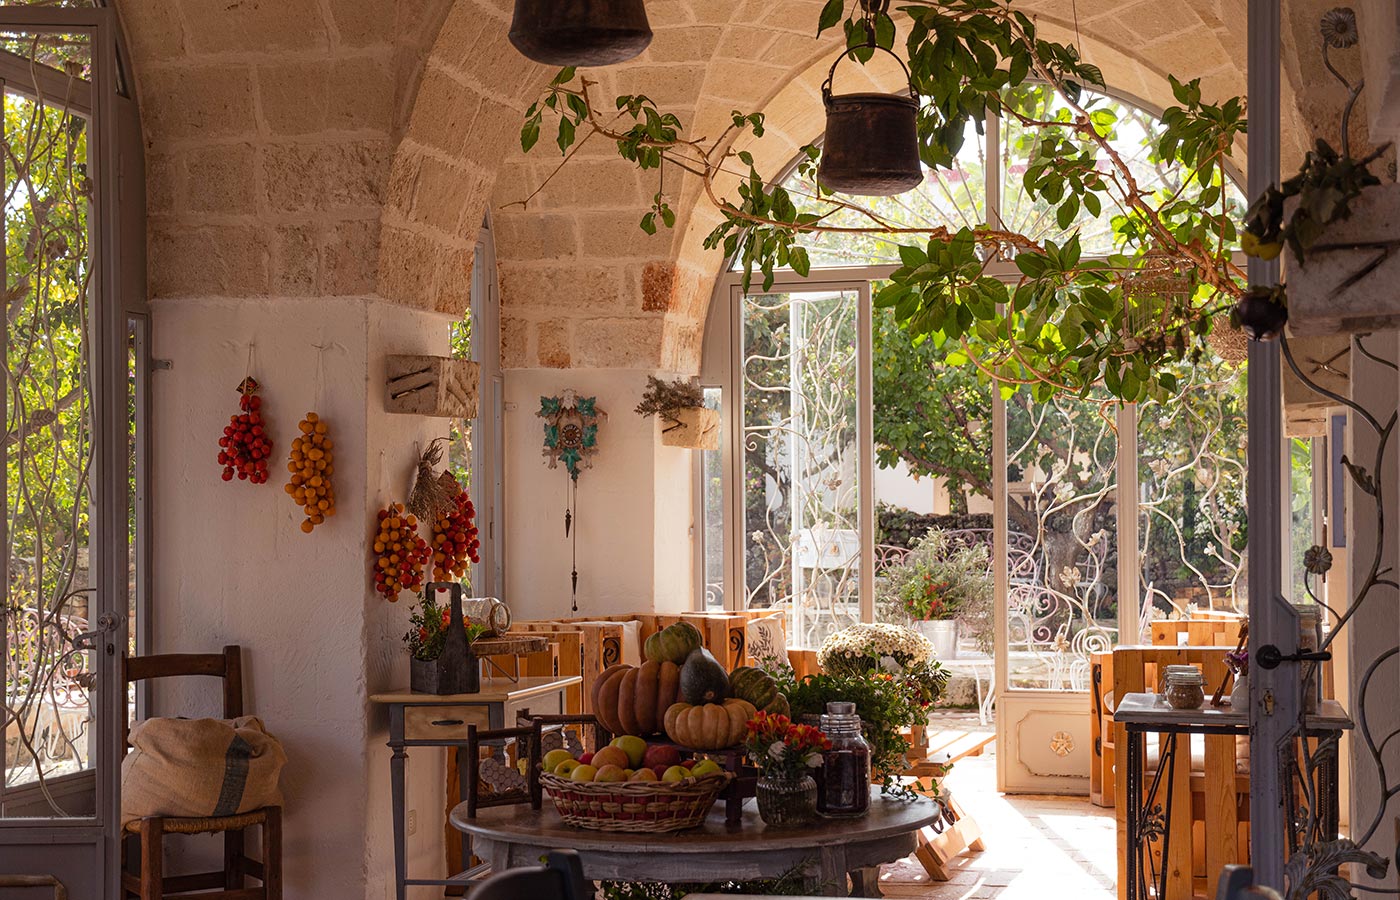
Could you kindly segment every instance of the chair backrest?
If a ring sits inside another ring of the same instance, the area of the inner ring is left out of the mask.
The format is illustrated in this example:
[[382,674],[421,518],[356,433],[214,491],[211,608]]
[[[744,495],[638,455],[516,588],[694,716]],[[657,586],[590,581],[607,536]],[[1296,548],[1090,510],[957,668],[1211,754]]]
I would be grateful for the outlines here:
[[469,893],[471,900],[518,900],[527,896],[531,900],[586,900],[589,894],[578,854],[572,850],[554,850],[549,853],[545,867],[513,869],[491,875],[474,886]]
[[[244,715],[243,690],[241,671],[241,646],[228,644],[219,654],[170,654],[123,657],[123,683],[127,685],[146,680],[188,676],[209,676],[223,679],[223,718],[230,719]],[[126,744],[129,715],[123,712],[123,748]],[[123,699],[128,695],[123,690]]]

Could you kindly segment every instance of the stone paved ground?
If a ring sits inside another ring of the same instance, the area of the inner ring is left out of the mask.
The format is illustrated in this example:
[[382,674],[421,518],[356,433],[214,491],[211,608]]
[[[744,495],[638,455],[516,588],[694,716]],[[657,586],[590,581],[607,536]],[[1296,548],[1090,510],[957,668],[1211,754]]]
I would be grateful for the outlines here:
[[925,900],[1112,900],[1115,896],[1115,832],[1112,811],[1093,806],[1085,798],[1032,795],[1002,795],[996,791],[995,743],[982,756],[959,761],[947,782],[962,804],[982,827],[987,848],[982,854],[967,854],[956,861],[956,871],[948,883],[931,882],[920,864],[912,857],[884,868],[880,882],[886,897]]

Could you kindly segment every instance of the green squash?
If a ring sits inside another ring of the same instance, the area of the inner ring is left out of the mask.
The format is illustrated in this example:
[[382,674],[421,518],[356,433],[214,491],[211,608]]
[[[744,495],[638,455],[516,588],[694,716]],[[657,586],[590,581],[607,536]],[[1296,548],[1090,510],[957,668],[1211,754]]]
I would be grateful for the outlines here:
[[689,654],[681,668],[679,688],[680,697],[686,703],[697,706],[709,703],[721,703],[727,695],[729,686],[729,677],[722,665],[705,648],[698,648]]
[[729,674],[729,685],[730,695],[746,700],[752,704],[759,710],[766,710],[779,695],[776,683],[772,677],[762,670],[749,666],[741,666]]
[[672,662],[678,665],[683,664],[691,654],[702,646],[702,635],[694,626],[687,622],[677,622],[649,636],[644,643],[644,654],[648,660],[659,662]]

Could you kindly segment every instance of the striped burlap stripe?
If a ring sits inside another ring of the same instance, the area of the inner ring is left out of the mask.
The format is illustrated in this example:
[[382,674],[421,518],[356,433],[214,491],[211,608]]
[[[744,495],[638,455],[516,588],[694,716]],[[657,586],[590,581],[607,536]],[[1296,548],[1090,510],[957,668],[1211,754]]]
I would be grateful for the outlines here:
[[247,784],[252,748],[241,736],[236,734],[225,752],[224,774],[219,797],[212,815],[219,816],[227,816],[237,813]]

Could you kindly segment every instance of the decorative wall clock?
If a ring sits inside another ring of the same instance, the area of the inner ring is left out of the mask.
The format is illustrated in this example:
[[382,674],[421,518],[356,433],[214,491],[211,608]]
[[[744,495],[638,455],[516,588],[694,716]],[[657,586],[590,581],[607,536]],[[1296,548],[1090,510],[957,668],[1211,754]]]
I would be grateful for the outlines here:
[[571,389],[558,396],[540,396],[541,406],[537,415],[544,420],[544,444],[542,452],[551,469],[557,469],[561,462],[568,473],[568,497],[564,520],[566,537],[573,541],[573,558],[571,575],[572,611],[577,612],[577,514],[578,480],[582,470],[592,466],[592,460],[598,450],[598,428],[600,420],[606,419],[606,413],[597,406],[596,397],[580,397]]

